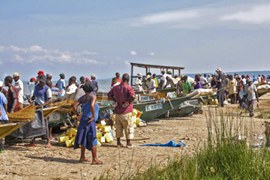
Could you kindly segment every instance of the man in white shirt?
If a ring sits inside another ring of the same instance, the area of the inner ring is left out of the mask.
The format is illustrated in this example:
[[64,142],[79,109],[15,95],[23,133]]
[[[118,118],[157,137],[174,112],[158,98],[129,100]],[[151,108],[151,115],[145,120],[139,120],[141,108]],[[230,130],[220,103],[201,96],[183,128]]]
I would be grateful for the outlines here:
[[18,91],[18,100],[21,110],[23,107],[23,101],[24,103],[23,94],[24,94],[23,91],[23,83],[20,78],[20,74],[17,72],[16,71],[13,75],[13,77],[15,84],[14,84]]
[[135,80],[135,84],[138,89],[139,92],[143,92],[144,91],[142,85],[142,76],[139,72],[137,75],[137,79]]
[[155,82],[152,78],[151,75],[149,75],[146,77],[147,83],[147,85],[149,93],[155,93],[156,91],[156,86]]

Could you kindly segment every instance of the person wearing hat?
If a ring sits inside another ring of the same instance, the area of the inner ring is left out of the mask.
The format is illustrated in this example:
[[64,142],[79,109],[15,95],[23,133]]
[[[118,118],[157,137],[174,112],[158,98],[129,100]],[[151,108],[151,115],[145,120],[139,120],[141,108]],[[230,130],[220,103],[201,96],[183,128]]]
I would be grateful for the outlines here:
[[[7,99],[3,93],[1,91],[2,91],[3,83],[1,80],[0,83],[0,124],[3,124],[8,122],[8,117],[6,111],[7,113]],[[0,139],[0,151],[4,150],[4,142],[3,140],[5,139]]]
[[59,91],[58,92],[58,97],[63,97],[65,94],[65,86],[66,88],[65,83],[65,76],[62,72],[60,75],[59,73],[60,79],[57,81],[56,86],[57,87]]
[[146,83],[148,90],[149,93],[155,93],[156,91],[156,85],[154,80],[153,80],[151,75],[147,75],[146,78]]
[[249,112],[249,116],[252,117],[254,116],[254,105],[256,98],[258,103],[259,101],[259,100],[256,86],[253,84],[251,79],[248,79],[247,81],[247,85],[245,87],[245,95],[247,99],[247,108]]
[[135,84],[138,89],[139,92],[143,92],[144,91],[142,85],[142,74],[140,73],[137,74],[137,79],[135,80]]
[[[35,87],[33,95],[29,100],[29,103],[34,103],[34,104],[39,106],[44,107],[48,104],[51,103],[52,96],[52,92],[50,88],[46,85],[46,77],[41,75],[38,83]],[[42,117],[41,121],[45,121],[43,122],[39,122],[40,123],[38,124],[43,124],[45,122],[45,129],[47,137],[47,143],[46,147],[50,148],[51,146],[50,140],[50,136],[48,124],[48,120],[44,120]],[[28,146],[35,146],[35,139],[36,137],[34,137]],[[34,124],[38,123],[38,122],[34,122],[39,120],[41,119],[37,119],[32,123]],[[42,136],[43,135],[38,135],[37,137]]]
[[13,75],[14,83],[16,84],[14,84],[18,91],[18,101],[21,109],[23,108],[23,104],[24,100],[23,97],[24,93],[23,92],[24,88],[23,87],[23,83],[21,79],[20,78],[20,74],[17,72],[16,71]]
[[45,76],[45,75],[44,71],[40,70],[39,70],[37,74],[37,78],[36,78],[38,82],[40,78],[41,77]]
[[227,86],[227,82],[225,74],[222,72],[221,68],[217,68],[216,70],[217,76],[217,87],[216,85],[218,92],[217,90],[218,101],[221,107],[224,107],[225,95],[225,90]]

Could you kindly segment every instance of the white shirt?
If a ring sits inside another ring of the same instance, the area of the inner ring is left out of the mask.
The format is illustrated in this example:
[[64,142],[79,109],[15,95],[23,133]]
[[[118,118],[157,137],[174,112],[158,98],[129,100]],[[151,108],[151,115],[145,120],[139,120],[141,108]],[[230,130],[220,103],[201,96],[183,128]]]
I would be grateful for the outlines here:
[[67,88],[66,93],[67,94],[72,94],[76,92],[77,88],[78,87],[74,84],[72,84]]
[[149,88],[149,93],[152,93],[156,92],[156,85],[154,79],[151,79],[151,80],[147,82],[148,90]]
[[28,82],[28,87],[30,94],[29,94],[31,98],[33,96],[35,87],[35,82]]
[[137,78],[135,82],[135,84],[140,92],[143,91],[142,84],[142,80],[138,78]]
[[19,103],[23,103],[24,102],[23,95],[23,81],[22,83],[21,79],[18,79],[15,83],[15,87],[17,88],[18,92],[18,99]]

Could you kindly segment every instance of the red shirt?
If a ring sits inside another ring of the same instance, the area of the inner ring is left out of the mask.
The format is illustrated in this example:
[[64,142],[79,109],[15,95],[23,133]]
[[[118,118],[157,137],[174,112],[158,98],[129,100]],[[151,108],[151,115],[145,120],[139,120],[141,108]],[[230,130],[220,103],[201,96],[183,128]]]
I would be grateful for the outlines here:
[[[117,102],[117,106],[115,108],[115,113],[118,114],[125,114],[133,111],[133,102],[135,95],[135,93],[133,89],[128,83],[124,82],[120,83],[122,84],[113,87],[107,95],[108,95],[108,97],[116,102]],[[125,102],[129,102],[129,104],[127,107],[123,107],[123,105]]]

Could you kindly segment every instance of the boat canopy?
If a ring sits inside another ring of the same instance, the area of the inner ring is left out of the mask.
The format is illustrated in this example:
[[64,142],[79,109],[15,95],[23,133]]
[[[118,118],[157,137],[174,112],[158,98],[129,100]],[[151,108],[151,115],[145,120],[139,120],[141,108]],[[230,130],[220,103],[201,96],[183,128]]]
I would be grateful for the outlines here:
[[167,71],[165,72],[171,71],[171,72],[173,76],[176,75],[180,76],[181,72],[184,68],[184,67],[175,66],[161,65],[144,64],[140,63],[136,63],[130,62],[131,66],[131,85],[133,85],[133,78],[136,78],[137,76],[136,74],[136,76],[132,73],[134,73],[134,67],[145,68],[145,74],[147,74],[152,69],[160,69],[160,71],[162,70]]

